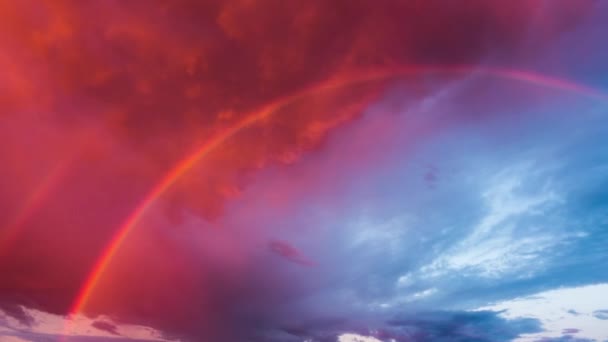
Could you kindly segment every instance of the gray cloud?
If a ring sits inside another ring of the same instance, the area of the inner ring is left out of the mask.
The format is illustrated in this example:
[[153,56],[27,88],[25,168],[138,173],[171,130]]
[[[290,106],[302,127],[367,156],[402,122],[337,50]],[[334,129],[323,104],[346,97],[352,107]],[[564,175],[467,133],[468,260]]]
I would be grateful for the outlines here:
[[116,325],[110,322],[104,321],[95,321],[91,323],[91,326],[95,328],[116,335],[120,335],[118,334]]
[[603,320],[608,320],[608,310],[597,310],[593,312],[593,316],[598,319]]

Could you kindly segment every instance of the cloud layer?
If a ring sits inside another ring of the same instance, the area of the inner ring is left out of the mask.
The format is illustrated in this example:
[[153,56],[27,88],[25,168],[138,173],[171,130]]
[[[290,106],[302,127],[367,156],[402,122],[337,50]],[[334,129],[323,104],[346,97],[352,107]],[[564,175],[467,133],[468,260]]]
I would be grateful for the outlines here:
[[[0,59],[2,96],[0,204],[0,310],[6,315],[0,335],[43,342],[67,333],[59,327],[111,237],[150,191],[178,162],[218,134],[251,117],[259,117],[209,153],[153,203],[116,254],[92,295],[84,313],[72,322],[69,341],[92,341],[110,338],[240,341],[334,341],[348,333],[386,341],[505,341],[545,330],[543,317],[524,314],[507,319],[500,309],[475,310],[556,288],[608,282],[606,195],[606,100],[600,95],[604,73],[606,49],[596,44],[607,32],[605,5],[591,1],[529,1],[501,2],[473,1],[466,5],[449,5],[442,1],[374,3],[344,1],[295,3],[239,0],[174,3],[59,1],[1,4],[0,44],[6,52]],[[584,340],[585,328],[563,325],[560,339]],[[601,323],[607,308],[596,308],[592,315]],[[557,81],[539,72],[570,79]]]

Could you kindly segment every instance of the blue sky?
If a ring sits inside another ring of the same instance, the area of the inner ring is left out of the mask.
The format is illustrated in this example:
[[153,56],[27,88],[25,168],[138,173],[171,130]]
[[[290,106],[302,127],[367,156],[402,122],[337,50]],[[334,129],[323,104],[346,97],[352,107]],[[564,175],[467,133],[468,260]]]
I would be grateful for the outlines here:
[[[561,336],[565,339],[583,338],[608,339],[606,322],[592,312],[601,312],[608,303],[597,297],[594,308],[585,308],[585,323],[562,318],[558,327],[536,310],[516,310],[511,301],[530,301],[534,298],[546,298],[546,306],[581,311],[576,302],[547,291],[568,290],[583,298],[606,294],[608,250],[607,204],[603,186],[608,180],[608,156],[604,140],[608,133],[606,104],[584,98],[556,98],[527,108],[525,113],[509,113],[508,107],[499,115],[489,114],[481,120],[460,122],[422,132],[444,116],[461,115],[450,110],[461,89],[456,85],[447,90],[453,94],[433,93],[423,107],[404,108],[396,117],[378,119],[377,112],[383,110],[381,106],[370,109],[368,116],[342,135],[334,136],[327,152],[308,161],[314,168],[295,166],[291,169],[265,172],[249,193],[257,199],[249,201],[245,194],[243,202],[256,216],[245,215],[249,224],[266,227],[267,231],[292,242],[320,264],[316,270],[303,270],[292,275],[305,285],[305,294],[298,302],[304,315],[344,316],[371,329],[386,329],[407,335],[407,329],[386,323],[401,316],[413,326],[425,325],[439,329],[447,322],[460,320],[483,340],[508,341],[523,333],[536,338]],[[308,184],[289,196],[298,199],[281,207],[286,217],[273,215],[275,209],[265,207],[266,200],[285,180]],[[381,120],[391,120],[391,130],[374,140],[352,141],[369,133]],[[430,339],[450,341],[468,340],[451,330],[446,336]],[[358,167],[357,156],[362,156],[374,166]],[[483,307],[494,311],[473,311]],[[498,327],[492,331],[486,324]]]

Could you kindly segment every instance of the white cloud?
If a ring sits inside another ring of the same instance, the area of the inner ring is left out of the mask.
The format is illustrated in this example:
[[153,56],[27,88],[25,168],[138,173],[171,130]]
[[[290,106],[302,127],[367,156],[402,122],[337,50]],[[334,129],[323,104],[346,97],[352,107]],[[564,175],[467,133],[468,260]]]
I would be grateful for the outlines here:
[[477,310],[493,310],[500,311],[505,310],[501,315],[508,319],[521,318],[534,318],[540,320],[546,332],[524,335],[515,341],[533,341],[543,337],[560,337],[564,329],[576,329],[581,330],[574,335],[579,338],[602,340],[608,339],[608,323],[593,316],[595,312],[608,309],[608,283],[587,286],[552,290],[539,293],[531,296],[509,300],[481,308]]
[[367,247],[376,249],[380,247],[384,250],[394,255],[402,253],[402,241],[408,237],[408,226],[411,220],[408,216],[404,215],[382,220],[375,219],[371,216],[362,216],[352,224],[353,236],[351,244],[355,248],[365,248]]
[[519,222],[523,218],[541,213],[548,207],[560,202],[559,196],[551,189],[548,183],[538,189],[529,190],[525,182],[534,168],[530,163],[524,163],[508,168],[491,177],[486,187],[487,189],[481,196],[484,205],[487,209],[486,214],[481,218],[468,236],[430,264],[424,267],[422,271],[433,277],[447,272],[464,271],[474,272],[478,276],[489,278],[499,278],[509,273],[520,272],[526,268],[541,267],[541,262],[529,263],[531,259],[536,259],[539,255],[559,242],[561,238],[554,228],[550,229],[550,234],[526,232],[525,238],[519,237],[518,230],[525,229],[522,225],[533,227],[532,223]]
[[382,342],[382,341],[378,339],[373,337],[360,335],[356,334],[346,333],[348,334],[343,334],[338,337],[338,342]]

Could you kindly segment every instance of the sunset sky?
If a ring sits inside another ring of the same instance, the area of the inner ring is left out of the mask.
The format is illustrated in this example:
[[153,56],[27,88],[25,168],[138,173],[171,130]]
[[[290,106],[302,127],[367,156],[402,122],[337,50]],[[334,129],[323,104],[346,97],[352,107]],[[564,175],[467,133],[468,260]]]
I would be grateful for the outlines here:
[[608,44],[608,2],[589,0],[292,0],[103,0],[0,0],[0,338],[0,342],[114,342],[137,341],[226,342],[323,342],[608,341]]

